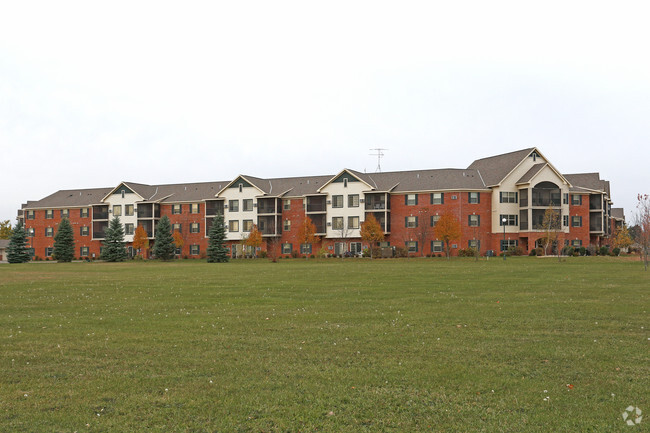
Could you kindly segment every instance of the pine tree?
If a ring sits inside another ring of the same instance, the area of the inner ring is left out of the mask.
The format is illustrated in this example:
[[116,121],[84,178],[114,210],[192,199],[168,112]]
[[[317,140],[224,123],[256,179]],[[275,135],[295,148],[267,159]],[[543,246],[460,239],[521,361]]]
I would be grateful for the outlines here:
[[228,250],[224,244],[226,236],[223,218],[219,213],[214,219],[208,235],[209,237],[209,244],[207,250],[207,260],[209,263],[224,262],[229,262]]
[[104,248],[101,257],[105,261],[113,262],[124,261],[127,257],[127,252],[125,248],[124,233],[123,227],[118,216],[115,216],[110,222],[108,227],[105,232],[105,239],[103,243]]
[[173,260],[175,253],[174,239],[172,233],[170,219],[165,215],[159,221],[155,230],[155,241],[152,252],[156,258],[164,261]]
[[73,261],[75,248],[72,226],[67,218],[63,218],[58,227],[54,240],[53,257],[59,262],[69,262]]
[[13,230],[8,247],[8,259],[9,263],[25,263],[29,261],[30,257],[27,245],[26,233],[21,222],[19,222]]

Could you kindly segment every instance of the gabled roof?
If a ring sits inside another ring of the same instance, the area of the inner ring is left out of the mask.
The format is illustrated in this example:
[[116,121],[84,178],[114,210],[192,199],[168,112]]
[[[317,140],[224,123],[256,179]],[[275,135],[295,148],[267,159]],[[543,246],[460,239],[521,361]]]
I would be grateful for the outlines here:
[[624,209],[622,208],[611,208],[611,217],[615,219],[625,221]]
[[543,168],[547,166],[547,164],[545,163],[540,163],[532,166],[516,183],[517,184],[522,184],[531,182],[534,177],[540,172],[541,172]]
[[606,193],[609,197],[609,181],[601,180],[599,173],[588,173],[566,174],[564,176],[571,184],[573,186],[572,191],[586,191]]
[[40,200],[26,202],[28,203],[22,209],[36,209],[60,207],[83,207],[101,203],[101,200],[114,188],[96,188],[92,189],[60,190]]
[[220,190],[214,196],[218,196],[227,189],[236,183],[240,179],[244,181],[249,184],[263,194],[264,192],[263,188],[259,185],[263,185],[264,181],[263,179],[247,175],[240,175],[228,183]]
[[485,182],[486,186],[495,186],[499,184],[527,157],[533,152],[537,150],[536,148],[529,148],[476,160],[467,169],[474,169],[479,171]]
[[420,170],[393,172],[386,172],[369,175],[376,184],[378,191],[403,192],[450,190],[487,190],[486,186],[477,170],[463,169],[433,169],[431,170]]
[[373,186],[364,179],[361,173],[348,169],[343,169],[343,170],[334,176],[329,179],[325,184],[318,189],[318,193],[319,192],[325,187],[333,182],[338,178],[344,174],[347,173],[349,174],[361,182],[362,182],[368,186],[368,188],[373,189]]
[[228,184],[228,181],[216,182],[204,182],[192,183],[174,184],[160,185],[156,186],[157,191],[151,199],[155,201],[166,203],[196,202],[212,198],[222,189],[224,185]]
[[102,198],[102,202],[106,200],[109,196],[113,194],[123,186],[127,187],[131,191],[139,196],[141,200],[145,200],[146,196],[139,193],[138,191],[139,189],[142,193],[145,188],[152,188],[148,185],[133,183],[129,183],[122,181],[114,188],[109,192]]

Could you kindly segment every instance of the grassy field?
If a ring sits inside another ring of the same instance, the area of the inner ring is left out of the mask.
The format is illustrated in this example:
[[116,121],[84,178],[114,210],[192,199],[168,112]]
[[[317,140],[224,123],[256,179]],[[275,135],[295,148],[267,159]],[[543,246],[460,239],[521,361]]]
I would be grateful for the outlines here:
[[[212,264],[196,261],[168,263],[42,263],[0,266],[0,431],[25,432],[177,431],[198,432],[387,432],[552,432],[650,431],[650,276],[639,262],[613,258],[571,258],[564,262],[524,257],[475,262],[471,259],[349,260],[284,260],[275,265],[264,260]],[[647,419],[631,428],[623,421],[622,412],[631,405],[640,407]]]

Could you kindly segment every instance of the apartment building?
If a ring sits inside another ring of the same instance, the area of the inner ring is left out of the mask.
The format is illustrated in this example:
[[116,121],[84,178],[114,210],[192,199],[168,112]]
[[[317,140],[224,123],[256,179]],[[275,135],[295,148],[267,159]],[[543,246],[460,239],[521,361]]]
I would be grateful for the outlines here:
[[[467,247],[478,248],[484,255],[487,251],[500,252],[516,245],[527,252],[539,245],[544,233],[541,229],[544,213],[550,206],[561,214],[561,243],[575,247],[607,245],[623,211],[612,212],[609,181],[601,180],[598,173],[563,174],[534,147],[476,160],[466,169],[437,169],[374,173],[362,173],[348,168],[332,175],[264,179],[246,175],[237,176],[234,180],[166,185],[148,185],[124,181],[114,187],[59,191],[40,200],[26,202],[18,213],[26,228],[33,256],[48,257],[52,255],[54,234],[62,218],[68,218],[73,226],[78,257],[99,257],[104,233],[111,218],[119,216],[125,231],[125,239],[132,255],[131,245],[137,225],[145,229],[153,246],[158,221],[165,214],[185,241],[179,255],[195,258],[204,256],[208,243],[207,234],[216,215],[222,214],[227,230],[227,242],[234,257],[243,254],[243,242],[255,224],[263,235],[262,251],[274,246],[287,256],[294,251],[313,255],[322,250],[332,254],[359,253],[368,246],[360,237],[360,226],[371,213],[378,220],[385,234],[383,245],[404,247],[413,255],[442,254],[443,242],[435,238],[433,228],[442,214],[451,214],[461,223],[462,235],[452,243],[452,255]],[[314,245],[299,245],[298,230],[307,217],[314,223],[320,241]]]

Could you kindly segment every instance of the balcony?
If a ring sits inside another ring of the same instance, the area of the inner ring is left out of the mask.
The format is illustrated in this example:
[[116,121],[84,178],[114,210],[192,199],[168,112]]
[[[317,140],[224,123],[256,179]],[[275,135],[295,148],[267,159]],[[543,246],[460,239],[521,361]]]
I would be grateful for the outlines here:
[[599,211],[604,209],[603,202],[603,197],[599,194],[591,194],[589,198],[589,207],[590,211]]
[[381,228],[385,233],[389,233],[390,231],[390,214],[389,212],[388,217],[384,217],[384,214],[379,214],[371,212],[366,212],[365,217],[366,221],[368,219],[371,214],[378,222]]
[[597,213],[595,214],[590,215],[589,224],[590,232],[603,232],[603,219],[601,215],[602,214]]
[[224,200],[206,200],[205,205],[206,212],[206,216],[214,216],[218,214],[224,215]]
[[142,220],[138,219],[138,223],[137,221],[138,226],[142,226],[146,232],[148,237],[151,238],[153,237],[153,222],[150,220]]
[[108,212],[109,206],[107,205],[96,205],[98,206],[93,206],[93,220],[106,220],[110,217],[108,217]]
[[257,214],[277,214],[281,213],[281,203],[279,199],[273,198],[260,198],[257,202]]
[[311,212],[326,212],[327,208],[326,207],[326,196],[312,196],[307,198],[307,203],[306,212],[310,213]]
[[259,230],[263,236],[273,236],[281,233],[280,229],[276,225],[276,220],[275,216],[259,216],[257,225]]
[[326,215],[324,214],[317,214],[315,215],[310,215],[309,219],[310,218],[316,229],[316,234],[319,235],[325,235],[327,230],[326,229]]
[[386,198],[386,194],[382,193],[383,194],[365,194],[365,210],[384,210],[388,208]]
[[104,239],[105,235],[105,231],[108,227],[108,221],[94,221],[92,224],[93,235],[93,239]]

